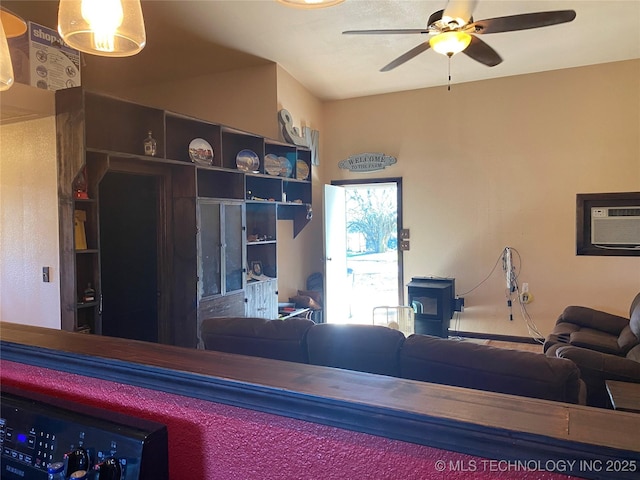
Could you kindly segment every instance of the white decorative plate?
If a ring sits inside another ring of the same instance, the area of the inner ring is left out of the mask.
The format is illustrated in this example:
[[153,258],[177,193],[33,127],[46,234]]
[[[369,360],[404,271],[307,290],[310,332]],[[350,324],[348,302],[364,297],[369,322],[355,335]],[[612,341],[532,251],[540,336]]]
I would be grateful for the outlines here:
[[281,165],[281,173],[280,175],[284,177],[291,177],[292,172],[293,168],[291,163],[286,157],[280,156],[282,157],[278,157]]
[[241,170],[256,173],[258,172],[260,165],[260,161],[258,155],[251,150],[245,149],[239,152],[236,157],[236,164],[238,169]]
[[310,173],[309,167],[305,161],[300,159],[299,158],[296,162],[296,178],[298,179],[305,180],[309,177],[309,173]]
[[189,147],[189,156],[192,161],[193,162],[200,165],[204,165],[208,166],[212,165],[213,158],[213,149],[209,143],[205,140],[201,138],[195,138],[190,142]]
[[282,168],[281,163],[279,157],[273,154],[266,154],[265,157],[265,172],[271,175],[278,176],[281,174]]

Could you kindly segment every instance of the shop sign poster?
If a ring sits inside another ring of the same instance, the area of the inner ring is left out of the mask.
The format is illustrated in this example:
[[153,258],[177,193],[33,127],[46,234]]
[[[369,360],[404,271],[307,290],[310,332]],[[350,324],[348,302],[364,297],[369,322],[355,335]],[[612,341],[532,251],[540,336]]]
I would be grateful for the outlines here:
[[16,38],[10,46],[16,81],[48,90],[57,90],[81,85],[80,64],[80,52],[68,46],[62,39],[57,31],[33,22],[29,22],[28,36]]

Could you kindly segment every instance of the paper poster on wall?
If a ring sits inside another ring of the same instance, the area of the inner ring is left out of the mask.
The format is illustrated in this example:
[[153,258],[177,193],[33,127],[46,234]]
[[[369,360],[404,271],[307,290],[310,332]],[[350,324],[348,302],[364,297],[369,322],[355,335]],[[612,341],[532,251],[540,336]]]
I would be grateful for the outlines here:
[[57,90],[81,85],[80,62],[80,52],[68,46],[56,31],[33,22],[28,22],[28,34],[10,40],[10,53],[14,69],[15,77],[17,82],[48,90]]

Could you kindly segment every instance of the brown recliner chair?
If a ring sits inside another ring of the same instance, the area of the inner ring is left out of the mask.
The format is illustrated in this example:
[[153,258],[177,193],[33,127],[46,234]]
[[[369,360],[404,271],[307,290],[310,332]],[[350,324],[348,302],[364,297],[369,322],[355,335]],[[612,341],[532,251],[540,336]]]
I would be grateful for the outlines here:
[[[611,404],[606,388],[606,380],[611,380],[640,383],[640,294],[638,294],[632,303],[629,319],[595,311],[583,321],[581,326],[587,331],[580,335],[581,330],[576,330],[568,336],[570,342],[556,342],[547,346],[546,355],[572,360],[580,370],[581,377],[587,386],[587,405],[606,408],[610,408]],[[594,329],[596,318],[605,323],[610,332]],[[567,328],[568,323],[563,322],[562,328]],[[575,309],[569,313],[576,313]],[[616,325],[615,330],[611,325]],[[578,307],[567,307],[573,309]]]
[[[624,317],[582,306],[567,306],[558,319],[553,330],[546,340],[544,346],[544,351],[548,353],[551,348],[558,348],[559,344],[575,346],[624,357],[634,346],[640,344],[640,339],[631,330],[629,318]],[[631,303],[629,317],[631,317],[636,309],[640,308],[640,293],[638,293]],[[555,356],[555,350],[551,350],[551,356]]]

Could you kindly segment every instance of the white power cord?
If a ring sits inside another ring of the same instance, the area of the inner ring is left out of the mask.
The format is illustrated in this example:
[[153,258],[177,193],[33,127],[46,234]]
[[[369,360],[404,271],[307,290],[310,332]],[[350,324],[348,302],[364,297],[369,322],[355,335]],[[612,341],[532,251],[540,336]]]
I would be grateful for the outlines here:
[[[519,304],[522,317],[525,322],[529,334],[537,343],[544,343],[544,337],[541,333],[527,310],[526,305],[530,300],[530,296],[528,292],[522,292],[518,284],[518,277],[521,269],[522,261],[519,252],[515,249],[510,247],[506,247],[503,251],[503,268],[507,285],[506,294],[510,320],[513,320],[512,304],[514,295],[518,304]],[[513,262],[512,255],[512,251],[515,252],[519,260],[519,266],[517,272]]]

